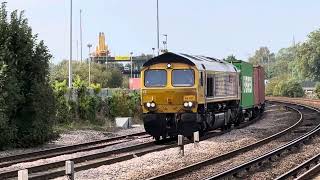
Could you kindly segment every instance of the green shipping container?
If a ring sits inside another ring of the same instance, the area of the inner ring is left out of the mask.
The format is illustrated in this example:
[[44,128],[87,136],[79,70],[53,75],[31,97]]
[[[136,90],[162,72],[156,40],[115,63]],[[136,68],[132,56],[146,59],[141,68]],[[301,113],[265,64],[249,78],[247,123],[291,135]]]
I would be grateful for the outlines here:
[[246,109],[253,108],[254,104],[254,99],[253,80],[253,65],[247,62],[238,60],[239,61],[228,61],[231,63],[236,66],[238,70],[240,70],[241,93],[241,97],[240,104],[242,108],[242,109]]

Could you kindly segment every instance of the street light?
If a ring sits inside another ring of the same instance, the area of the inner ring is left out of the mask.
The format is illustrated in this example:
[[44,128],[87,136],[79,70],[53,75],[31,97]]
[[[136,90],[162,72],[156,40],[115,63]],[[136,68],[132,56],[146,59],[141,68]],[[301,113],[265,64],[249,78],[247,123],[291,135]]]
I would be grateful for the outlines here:
[[168,35],[167,34],[163,34],[164,37],[165,35],[165,41],[163,41],[164,46],[164,50],[167,51],[167,37]]
[[88,82],[90,87],[91,81],[91,61],[90,50],[92,46],[92,44],[87,44],[87,46],[89,50],[89,56],[88,60],[89,62],[89,81]]
[[132,72],[133,65],[132,58],[133,52],[130,52],[130,56],[131,64],[131,78],[133,78],[133,70]]
[[68,86],[70,88],[72,88],[72,71],[71,67],[72,68],[71,64],[72,58],[72,0],[70,0],[70,56],[68,68],[69,79]]

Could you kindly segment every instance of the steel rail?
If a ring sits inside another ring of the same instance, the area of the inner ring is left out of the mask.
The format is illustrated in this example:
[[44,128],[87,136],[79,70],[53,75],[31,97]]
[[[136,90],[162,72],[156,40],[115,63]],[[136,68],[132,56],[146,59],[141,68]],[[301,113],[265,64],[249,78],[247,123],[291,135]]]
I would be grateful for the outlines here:
[[303,116],[301,112],[297,109],[291,107],[285,106],[299,113],[300,117],[298,121],[294,124],[286,129],[283,130],[279,132],[261,140],[255,143],[247,145],[241,148],[226,153],[219,156],[215,157],[195,163],[179,169],[163,174],[153,177],[149,178],[149,180],[168,179],[170,179],[175,178],[188,173],[194,170],[198,170],[202,167],[230,159],[234,157],[235,156],[248,151],[252,149],[267,143],[273,140],[278,138],[283,135],[289,132],[295,128],[302,122],[303,118]]
[[[282,153],[288,151],[292,151],[294,147],[295,148],[299,148],[302,142],[303,143],[307,142],[309,140],[314,136],[320,131],[320,124],[317,125],[317,126],[310,131],[303,135],[291,141],[286,144],[281,146],[266,153],[262,155],[252,159],[251,160],[240,165],[232,168],[228,170],[222,172],[216,175],[206,178],[207,180],[216,179],[220,179],[228,177],[233,176],[237,177],[239,172],[246,171],[250,171],[251,167],[255,165],[262,166],[264,161],[273,161],[273,157],[278,156],[276,157],[280,157]],[[309,107],[309,109],[313,109],[319,113],[320,112],[319,110],[312,107]]]
[[[138,136],[142,136],[148,134],[145,132],[139,132],[141,133],[137,133],[121,136],[120,136],[93,141],[85,143],[81,143],[73,145],[70,145],[52,148],[26,153],[22,153],[17,155],[13,155],[2,157],[0,159],[0,168],[7,167],[14,164],[33,161],[45,158],[48,158],[61,155],[69,154],[77,152],[89,151],[90,150],[100,149],[109,146],[115,145],[124,142],[116,142],[108,144],[104,144],[102,143],[106,143],[119,140],[124,140],[130,137]],[[99,145],[99,144],[103,144],[104,145]]]
[[[155,145],[154,142],[149,142],[145,143],[142,143],[121,148],[117,148],[112,150],[86,155],[75,158],[69,159],[73,161],[75,162],[73,163],[80,163],[86,161],[104,157],[132,151],[141,148],[145,148],[150,147]],[[65,165],[65,160],[60,160],[62,161],[53,162],[40,165],[33,166],[28,168],[29,173],[33,173],[37,172],[54,168],[61,167]],[[0,172],[0,179],[15,177],[17,176],[18,169],[14,169],[12,170],[11,170]]]
[[299,173],[305,170],[307,170],[305,174],[304,172],[300,177],[299,175],[299,179],[311,179],[316,171],[316,173],[320,173],[320,154],[317,154],[317,155],[300,164],[300,165],[295,167],[289,171],[276,178],[276,180],[282,180],[290,178],[290,177],[297,178]]
[[314,163],[318,163],[318,164],[314,166],[310,169],[301,175],[296,178],[296,180],[308,180],[313,178],[320,174],[320,167],[319,158],[317,162]]

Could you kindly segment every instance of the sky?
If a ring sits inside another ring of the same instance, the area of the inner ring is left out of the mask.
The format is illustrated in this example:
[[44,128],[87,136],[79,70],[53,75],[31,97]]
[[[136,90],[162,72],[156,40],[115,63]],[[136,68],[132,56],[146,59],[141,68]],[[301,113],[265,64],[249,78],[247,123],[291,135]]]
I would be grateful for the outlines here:
[[[224,58],[232,54],[237,58],[245,60],[254,54],[255,50],[262,46],[267,46],[271,51],[276,52],[280,49],[292,45],[294,36],[296,42],[303,42],[309,33],[320,27],[320,0],[263,0],[159,0],[160,42],[164,40],[163,34],[168,34],[168,50],[174,52],[180,52],[198,55],[205,55],[220,58]],[[82,9],[83,37],[83,59],[88,56],[87,44],[91,43],[95,49],[97,44],[99,32],[105,32],[106,40],[112,55],[128,55],[132,51],[134,55],[147,54],[152,54],[152,48],[157,48],[156,17],[156,0],[73,0],[73,59],[77,58],[77,40],[78,42],[78,58],[80,58],[79,28],[80,24],[79,10]],[[44,40],[54,57],[52,62],[56,63],[69,58],[69,48],[70,0],[0,0],[0,2],[6,1],[9,11],[16,10],[25,10],[25,15],[28,19],[34,33],[38,35],[39,39]]]

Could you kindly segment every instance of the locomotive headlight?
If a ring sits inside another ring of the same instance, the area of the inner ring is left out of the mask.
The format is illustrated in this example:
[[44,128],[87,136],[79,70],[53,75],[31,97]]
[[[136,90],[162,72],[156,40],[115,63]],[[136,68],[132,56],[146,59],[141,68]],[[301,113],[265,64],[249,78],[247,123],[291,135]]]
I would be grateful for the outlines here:
[[169,63],[167,64],[167,68],[171,68],[172,65]]
[[191,108],[193,106],[193,102],[189,101],[191,102],[184,102],[183,106],[186,108]]
[[156,105],[154,102],[151,102],[150,104],[153,109]]
[[147,103],[146,104],[146,105],[148,108],[151,107],[151,103],[149,102]]

